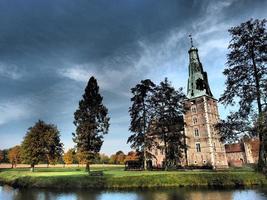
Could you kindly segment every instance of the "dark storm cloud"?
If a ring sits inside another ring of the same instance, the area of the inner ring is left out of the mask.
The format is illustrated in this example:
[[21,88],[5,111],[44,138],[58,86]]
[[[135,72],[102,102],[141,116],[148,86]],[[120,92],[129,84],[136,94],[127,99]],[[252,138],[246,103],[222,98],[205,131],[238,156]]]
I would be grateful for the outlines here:
[[[0,135],[10,127],[9,121],[16,120],[17,124],[15,131],[21,138],[25,131],[25,127],[29,127],[36,119],[41,118],[59,125],[66,135],[73,131],[72,123],[74,110],[75,110],[89,76],[94,75],[98,79],[105,102],[109,107],[113,125],[111,129],[113,134],[110,139],[118,138],[127,137],[128,122],[126,117],[129,104],[129,92],[131,87],[143,78],[151,78],[156,81],[162,80],[163,76],[167,75],[175,81],[186,82],[187,71],[187,62],[188,34],[192,32],[202,46],[203,55],[209,54],[212,48],[224,47],[228,37],[225,29],[233,24],[237,24],[252,17],[265,17],[266,1],[232,0],[221,1],[177,0],[55,0],[0,0],[0,90],[1,94],[0,105],[1,114],[0,119]],[[210,65],[217,64],[213,59],[207,59]],[[214,53],[214,57],[220,59],[223,55]],[[183,67],[182,73],[176,71]],[[20,127],[21,133],[17,133]]]
[[[30,59],[37,62],[43,62],[47,59],[62,57],[69,58],[76,62],[83,62],[101,59],[108,56],[127,45],[134,42],[141,37],[150,37],[154,39],[160,39],[161,34],[173,27],[187,23],[198,15],[199,9],[190,1],[155,1],[145,1],[141,0],[133,1],[128,0],[114,1],[84,1],[78,0],[74,1],[70,0],[54,1],[20,1],[0,1],[0,16],[1,24],[0,33],[1,43],[0,52],[1,58],[8,61],[12,61],[15,55],[19,61],[26,62],[25,59]],[[193,15],[188,14],[188,10],[193,4],[192,11]],[[133,50],[134,46],[130,46],[128,51]]]

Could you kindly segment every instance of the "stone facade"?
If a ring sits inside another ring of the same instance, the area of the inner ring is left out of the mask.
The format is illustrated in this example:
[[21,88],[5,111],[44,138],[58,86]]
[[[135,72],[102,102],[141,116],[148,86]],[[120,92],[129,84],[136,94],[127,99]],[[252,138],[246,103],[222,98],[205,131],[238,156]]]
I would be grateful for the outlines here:
[[207,165],[211,165],[215,168],[221,168],[227,167],[227,162],[224,145],[220,142],[220,138],[214,127],[214,125],[218,122],[219,118],[218,110],[217,105],[217,101],[213,98],[206,96],[202,96],[194,99],[187,99],[186,104],[188,109],[184,117],[185,123],[185,127],[186,143],[188,147],[187,152],[187,165],[196,165],[200,166]]

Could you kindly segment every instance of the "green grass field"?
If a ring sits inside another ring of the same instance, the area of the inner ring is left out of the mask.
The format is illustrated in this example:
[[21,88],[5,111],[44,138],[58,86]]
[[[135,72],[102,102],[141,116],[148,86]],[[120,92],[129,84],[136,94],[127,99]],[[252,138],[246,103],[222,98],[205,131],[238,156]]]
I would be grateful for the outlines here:
[[203,186],[214,187],[212,186],[221,187],[234,187],[245,186],[249,187],[255,185],[267,185],[267,180],[265,176],[249,169],[229,170],[216,172],[214,171],[124,171],[123,166],[92,166],[91,171],[103,171],[105,176],[97,177],[89,176],[84,170],[84,168],[36,168],[35,172],[30,172],[29,169],[24,168],[18,169],[0,169],[0,183],[7,184],[17,187],[29,187],[52,188],[130,188],[160,187],[177,186]]

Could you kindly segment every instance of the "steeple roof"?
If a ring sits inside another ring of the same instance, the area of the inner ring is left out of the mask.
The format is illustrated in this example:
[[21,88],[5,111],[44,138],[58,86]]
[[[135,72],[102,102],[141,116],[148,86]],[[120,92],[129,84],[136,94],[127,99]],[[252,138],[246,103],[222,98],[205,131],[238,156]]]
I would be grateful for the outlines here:
[[193,46],[192,37],[191,39],[191,47],[188,52],[189,54],[189,74],[187,90],[187,98],[192,99],[197,97],[204,96],[204,95],[209,96],[213,98],[213,96],[212,94],[209,86],[207,73],[203,70],[202,64],[200,61],[198,53],[198,49]]

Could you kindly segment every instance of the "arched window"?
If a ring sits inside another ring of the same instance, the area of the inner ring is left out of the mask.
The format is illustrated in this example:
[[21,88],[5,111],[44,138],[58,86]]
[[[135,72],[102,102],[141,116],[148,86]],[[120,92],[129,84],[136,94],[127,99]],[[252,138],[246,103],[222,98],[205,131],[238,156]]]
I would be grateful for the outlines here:
[[196,127],[196,129],[194,129],[195,136],[198,137],[199,135],[199,131]]
[[191,111],[192,113],[196,113],[197,111],[196,110],[196,106],[195,105],[191,107]]
[[193,119],[193,124],[196,124],[197,122],[197,118],[195,116]]

